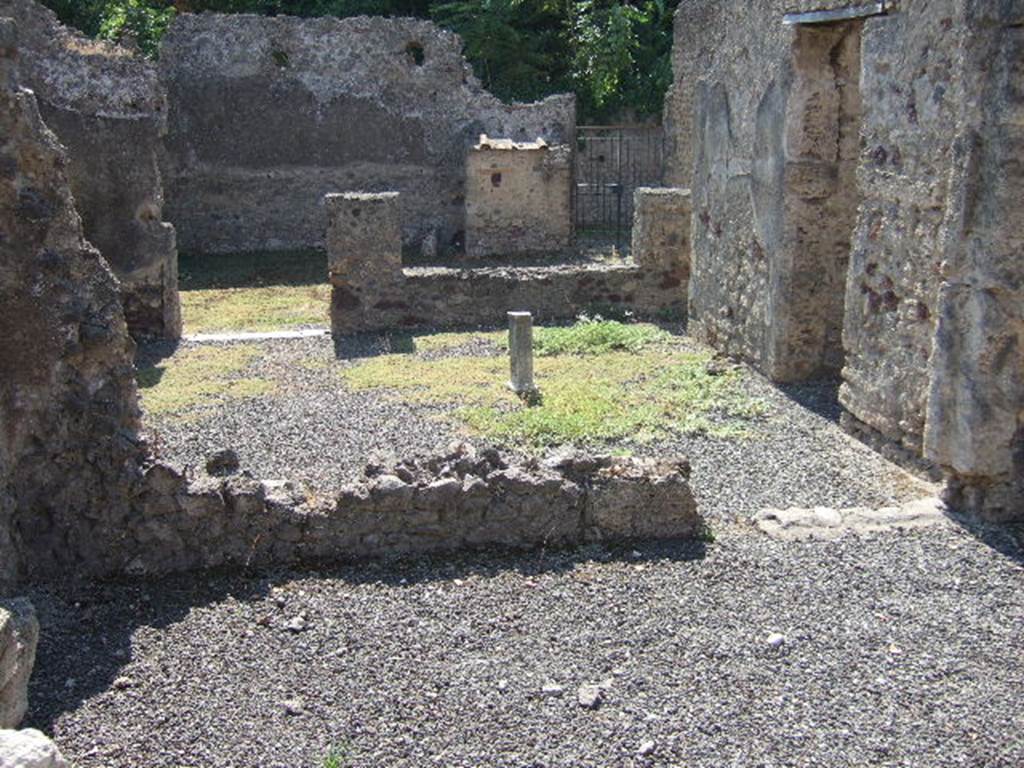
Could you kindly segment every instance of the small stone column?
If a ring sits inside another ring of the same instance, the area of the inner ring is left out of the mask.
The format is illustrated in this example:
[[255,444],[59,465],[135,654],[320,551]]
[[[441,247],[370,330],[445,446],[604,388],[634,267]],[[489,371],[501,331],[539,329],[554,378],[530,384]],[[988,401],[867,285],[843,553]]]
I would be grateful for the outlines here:
[[509,321],[509,346],[511,375],[508,387],[518,394],[525,394],[535,391],[533,376],[532,325],[532,316],[531,312],[511,311],[507,313]]
[[384,303],[401,299],[403,276],[399,197],[397,192],[372,193],[352,192],[326,195],[325,200],[328,222],[326,241],[329,278],[332,288],[331,318],[333,334],[350,333],[387,326],[379,308]]

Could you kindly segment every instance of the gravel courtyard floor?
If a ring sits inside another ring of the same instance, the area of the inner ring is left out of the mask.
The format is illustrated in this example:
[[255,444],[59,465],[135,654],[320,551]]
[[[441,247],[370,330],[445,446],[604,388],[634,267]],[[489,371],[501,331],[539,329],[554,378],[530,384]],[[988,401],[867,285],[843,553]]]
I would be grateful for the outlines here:
[[[252,576],[211,574],[94,586],[73,594],[31,593],[44,625],[27,724],[48,731],[78,768],[422,766],[982,766],[1016,768],[1024,764],[1024,555],[1009,542],[986,542],[952,523],[922,531],[809,543],[781,543],[739,523],[722,525],[715,543],[520,555],[493,553]],[[579,688],[598,685],[597,708],[581,706]]]
[[[552,766],[976,766],[1021,768],[1024,756],[1024,553],[1008,531],[968,528],[949,520],[928,529],[798,543],[771,540],[748,519],[762,506],[882,504],[926,496],[935,489],[879,457],[838,429],[833,381],[779,390],[748,371],[743,386],[768,404],[767,415],[745,440],[677,435],[629,448],[639,453],[690,455],[699,503],[713,525],[714,541],[526,553],[486,552],[258,573],[209,573],[32,592],[43,628],[26,725],[49,732],[78,768],[316,768],[418,766],[545,768]],[[322,494],[358,473],[374,451],[431,452],[461,434],[443,410],[344,387],[329,339],[262,343],[230,358],[246,368],[229,391],[261,393],[174,418],[147,414],[157,447],[170,459],[197,466],[215,449],[233,446],[256,477],[298,479]],[[139,361],[153,366],[148,382],[176,374],[159,361],[166,350],[146,348]],[[493,354],[485,345],[462,353]]]
[[[352,358],[337,360],[329,337],[258,342],[259,353],[244,375],[276,382],[276,391],[262,397],[228,400],[214,408],[172,417],[147,414],[145,419],[160,455],[173,462],[198,467],[216,450],[230,446],[240,454],[242,468],[263,479],[292,479],[318,495],[328,496],[335,487],[360,475],[367,460],[375,454],[427,454],[442,450],[453,440],[467,438],[465,430],[445,416],[449,409],[435,405],[409,402],[378,392],[347,389],[338,371],[382,350],[379,340],[352,341],[345,350]],[[933,494],[934,487],[891,463],[846,434],[837,424],[836,381],[818,381],[779,389],[750,369],[744,369],[742,384],[746,391],[767,403],[768,417],[753,424],[751,437],[738,439],[678,434],[651,442],[616,444],[639,455],[682,455],[691,458],[694,485],[703,513],[712,519],[746,517],[765,507],[886,505]],[[480,344],[418,355],[498,354],[491,346]],[[169,349],[158,346],[141,349],[140,365],[158,364]],[[175,358],[198,346],[184,343],[174,353]],[[693,344],[685,336],[680,343]]]

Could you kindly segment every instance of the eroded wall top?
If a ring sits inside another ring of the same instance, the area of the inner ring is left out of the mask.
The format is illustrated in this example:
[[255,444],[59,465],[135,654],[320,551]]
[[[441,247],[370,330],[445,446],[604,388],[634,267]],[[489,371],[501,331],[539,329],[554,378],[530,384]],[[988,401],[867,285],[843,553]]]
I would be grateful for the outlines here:
[[17,23],[20,51],[20,68],[23,81],[30,84],[37,96],[59,107],[104,117],[147,117],[165,112],[165,102],[154,65],[124,48],[111,43],[86,38],[61,25],[53,12],[31,0],[0,0],[0,16],[12,17]]

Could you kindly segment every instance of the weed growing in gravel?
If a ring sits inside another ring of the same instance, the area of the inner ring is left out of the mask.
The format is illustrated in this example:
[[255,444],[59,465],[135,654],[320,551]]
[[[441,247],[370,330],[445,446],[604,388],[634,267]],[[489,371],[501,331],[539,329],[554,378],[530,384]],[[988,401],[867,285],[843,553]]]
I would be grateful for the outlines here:
[[349,757],[349,750],[347,745],[333,746],[324,758],[322,764],[322,768],[343,768],[348,765]]
[[625,324],[618,321],[584,317],[570,327],[541,327],[536,329],[534,336],[534,351],[539,356],[599,354],[621,350],[635,353],[654,344],[666,341],[669,337],[668,333],[650,324]]
[[725,438],[746,436],[750,421],[765,414],[765,405],[746,394],[740,384],[740,371],[717,373],[709,370],[710,353],[683,350],[669,344],[669,337],[652,326],[625,326],[604,321],[590,321],[565,329],[540,329],[539,337],[550,331],[562,331],[535,361],[535,376],[543,397],[535,406],[525,404],[505,387],[509,367],[505,358],[457,355],[427,360],[412,354],[386,355],[362,361],[340,373],[352,389],[387,389],[407,400],[451,407],[454,415],[478,433],[518,446],[538,448],[552,444],[610,442],[625,439],[643,441],[674,432],[692,434],[703,433]]
[[149,414],[179,414],[199,406],[213,406],[222,401],[263,396],[274,390],[275,383],[264,379],[242,376],[245,371],[262,353],[258,344],[234,344],[187,348],[163,363],[139,369],[137,376],[143,408]]

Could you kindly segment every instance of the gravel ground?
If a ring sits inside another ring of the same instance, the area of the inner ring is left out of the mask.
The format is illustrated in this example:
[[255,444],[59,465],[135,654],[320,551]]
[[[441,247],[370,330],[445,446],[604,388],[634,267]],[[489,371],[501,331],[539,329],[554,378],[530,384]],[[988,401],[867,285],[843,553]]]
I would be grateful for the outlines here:
[[[925,531],[801,544],[775,542],[740,524],[728,524],[713,544],[643,546],[640,550],[479,554],[344,567],[328,572],[281,572],[268,575],[204,575],[98,585],[71,592],[38,591],[30,595],[42,615],[43,632],[26,725],[49,732],[78,768],[410,766],[871,766],[979,766],[1017,768],[1024,764],[1024,555],[1007,542],[996,547],[952,523]],[[579,704],[580,686],[585,698],[600,698],[595,709]],[[334,765],[324,760],[333,748],[346,757]]]
[[[240,455],[242,467],[260,478],[298,480],[319,495],[329,495],[339,483],[356,478],[371,455],[433,453],[464,435],[457,424],[442,418],[445,409],[406,403],[378,393],[346,391],[334,366],[310,367],[309,361],[334,361],[333,346],[328,338],[260,342],[266,353],[247,374],[271,378],[280,382],[277,396],[231,402],[217,409],[215,416],[198,422],[147,418],[163,458],[186,465],[202,466],[206,457],[222,447],[233,447]],[[745,384],[752,394],[769,402],[771,417],[754,427],[755,438],[743,440],[680,436],[630,448],[640,455],[688,455],[694,468],[692,482],[703,512],[711,518],[746,517],[765,507],[885,505],[929,495],[935,490],[855,440],[837,426],[836,381],[819,381],[780,390],[749,369]],[[382,351],[379,339],[346,341],[345,354],[354,358]],[[457,349],[460,354],[495,354],[493,346],[474,344]],[[141,361],[167,353],[162,347],[143,349]],[[432,356],[453,354],[455,350],[428,352]]]

